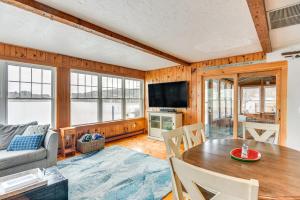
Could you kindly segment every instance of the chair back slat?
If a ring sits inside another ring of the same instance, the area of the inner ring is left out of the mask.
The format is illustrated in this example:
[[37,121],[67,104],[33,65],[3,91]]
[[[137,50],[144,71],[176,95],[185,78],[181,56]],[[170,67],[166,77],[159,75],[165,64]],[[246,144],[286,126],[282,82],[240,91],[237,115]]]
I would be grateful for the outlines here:
[[185,150],[187,150],[187,145],[186,138],[185,136],[182,128],[178,128],[167,132],[163,132],[162,135],[163,136],[166,147],[167,155],[169,157],[174,156],[178,158],[181,158],[181,146],[183,143],[184,149]]
[[[261,142],[268,142],[268,139],[273,136],[274,136],[274,140],[273,142],[274,144],[278,144],[279,134],[279,124],[269,124],[263,123],[247,122],[243,122],[243,139],[246,139],[246,131],[248,131],[253,138],[255,140]],[[256,129],[257,130],[261,130],[264,131],[261,135],[257,133]]]
[[[171,165],[175,174],[181,182],[184,187],[192,200],[205,200],[204,196],[201,192],[198,186],[199,186],[208,191],[215,194],[214,198],[223,199],[255,200],[259,199],[258,198],[258,191],[259,185],[258,181],[253,179],[249,180],[234,177],[225,175],[204,169],[191,165],[181,160],[171,156],[170,161]],[[182,196],[180,193],[178,196]]]
[[[182,143],[184,146],[184,150],[187,150],[187,143],[186,138],[184,133],[183,128],[178,128],[167,132],[163,132],[162,134],[166,147],[167,157],[169,158],[174,156],[177,158],[182,159],[181,148]],[[177,176],[176,177],[173,171],[173,168],[171,167],[172,179],[172,190],[175,197],[179,200],[183,200],[183,196],[181,199],[178,195],[180,193],[182,197],[182,189],[181,184]],[[171,166],[171,162],[170,164],[169,162],[170,166]]]
[[187,125],[183,127],[184,129],[185,134],[187,139],[188,147],[189,148],[191,148],[206,141],[206,137],[205,136],[203,127],[202,123],[196,123],[198,124]]

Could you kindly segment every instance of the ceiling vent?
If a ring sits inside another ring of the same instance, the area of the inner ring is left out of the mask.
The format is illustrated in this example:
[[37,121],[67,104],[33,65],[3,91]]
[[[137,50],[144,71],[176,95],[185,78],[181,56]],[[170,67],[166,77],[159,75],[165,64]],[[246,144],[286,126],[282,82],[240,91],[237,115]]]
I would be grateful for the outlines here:
[[300,4],[296,4],[296,5],[291,6],[269,12],[269,19],[270,29],[273,29],[280,28],[297,24],[300,24]]

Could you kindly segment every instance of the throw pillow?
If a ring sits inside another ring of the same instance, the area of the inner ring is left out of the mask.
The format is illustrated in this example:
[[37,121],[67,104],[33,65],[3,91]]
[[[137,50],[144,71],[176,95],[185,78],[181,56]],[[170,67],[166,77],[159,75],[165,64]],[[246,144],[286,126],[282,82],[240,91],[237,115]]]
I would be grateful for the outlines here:
[[37,134],[35,135],[31,135],[27,136],[19,135],[14,136],[14,137],[9,145],[7,149],[7,151],[13,151],[30,150],[36,150],[40,148],[44,137],[45,136],[41,134]]
[[22,135],[32,135],[41,134],[45,136],[47,133],[50,126],[50,124],[46,124],[48,125],[34,125],[28,126]]
[[6,149],[15,135],[19,135],[23,134],[27,127],[31,125],[35,125],[39,124],[35,121],[36,122],[31,122],[26,124],[16,125],[6,125],[0,124],[0,150]]

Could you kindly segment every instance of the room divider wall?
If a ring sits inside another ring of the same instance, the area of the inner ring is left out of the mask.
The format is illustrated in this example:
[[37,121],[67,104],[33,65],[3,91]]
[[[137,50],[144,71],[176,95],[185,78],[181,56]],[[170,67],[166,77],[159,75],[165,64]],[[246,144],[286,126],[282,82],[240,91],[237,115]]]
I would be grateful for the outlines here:
[[[145,77],[145,117],[148,118],[147,113],[150,111],[158,111],[158,108],[149,108],[148,103],[147,90],[148,84],[177,81],[189,81],[189,98],[188,107],[176,109],[177,112],[183,112],[183,125],[192,124],[200,121],[205,123],[204,102],[202,98],[205,96],[204,79],[209,77],[211,78],[223,76],[234,80],[238,83],[239,77],[245,76],[245,73],[255,74],[273,71],[278,71],[280,74],[280,78],[278,75],[278,80],[281,83],[276,84],[281,93],[281,98],[278,97],[278,106],[280,103],[280,121],[281,127],[280,144],[285,144],[286,136],[286,103],[287,81],[287,69],[288,65],[286,61],[269,63],[265,62],[265,53],[258,52],[258,53],[249,54],[241,56],[237,56],[194,63],[190,66],[178,66],[160,69],[159,70],[147,71]],[[236,138],[237,136],[238,128],[238,109],[235,111],[233,107],[232,111],[237,113],[233,113],[233,121],[232,128]],[[238,84],[233,84],[232,86],[232,90],[238,90]],[[238,99],[238,93],[236,91],[232,99]],[[237,107],[238,107],[238,102],[233,106]]]

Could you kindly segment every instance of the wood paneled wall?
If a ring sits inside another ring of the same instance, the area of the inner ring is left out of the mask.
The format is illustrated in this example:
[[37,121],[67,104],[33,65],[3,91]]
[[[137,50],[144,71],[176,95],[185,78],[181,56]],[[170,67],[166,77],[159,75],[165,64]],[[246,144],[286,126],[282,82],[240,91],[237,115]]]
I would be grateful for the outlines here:
[[265,60],[265,55],[262,51],[257,53],[247,54],[246,55],[236,56],[205,61],[194,63],[190,66],[178,66],[160,69],[159,70],[147,71],[145,77],[145,118],[148,119],[148,111],[157,111],[157,108],[148,108],[148,101],[147,92],[148,84],[155,83],[167,82],[178,81],[189,81],[189,97],[188,108],[182,108],[176,110],[183,113],[183,121],[184,125],[198,122],[199,114],[201,111],[201,103],[200,105],[201,97],[201,88],[197,88],[202,84],[198,83],[201,81],[197,72],[197,69],[200,68],[212,66],[217,66],[229,64],[241,63],[253,61],[261,60]]
[[0,43],[0,59],[8,61],[14,61],[26,63],[42,65],[56,67],[57,78],[56,85],[56,128],[69,127],[70,125],[70,70],[75,69],[88,71],[100,73],[116,75],[135,78],[141,79],[145,79],[145,72],[139,70],[131,69],[119,66],[102,63],[64,55],[59,54],[55,53],[47,52],[35,49],[23,47],[2,43]]
[[44,65],[58,67],[62,67],[83,70],[101,73],[110,74],[129,77],[136,78],[144,79],[145,75],[144,71],[132,69],[115,65],[112,65],[104,63],[92,61],[74,57],[44,51],[23,47],[2,43],[0,43],[0,59],[7,60],[22,62],[34,64]]
[[131,119],[119,121],[92,124],[81,126],[76,126],[75,128],[77,135],[78,139],[79,138],[83,135],[88,132],[92,133],[95,132],[99,132],[103,134],[106,138],[106,141],[110,141],[112,140],[130,136],[141,133],[144,133],[145,127],[145,119],[143,118],[139,118],[135,119]]

